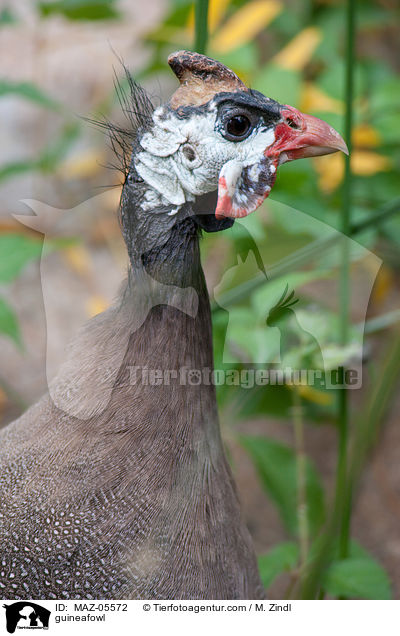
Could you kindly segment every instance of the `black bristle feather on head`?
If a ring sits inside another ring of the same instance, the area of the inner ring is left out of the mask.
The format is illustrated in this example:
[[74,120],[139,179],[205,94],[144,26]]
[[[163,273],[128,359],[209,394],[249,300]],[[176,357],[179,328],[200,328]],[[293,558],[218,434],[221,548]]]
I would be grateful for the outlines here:
[[148,128],[154,111],[154,107],[145,89],[136,82],[124,62],[120,59],[121,65],[123,69],[127,86],[126,88],[114,69],[114,87],[126,124],[125,126],[111,121],[105,116],[98,119],[85,118],[85,120],[106,132],[112,150],[116,158],[116,162],[107,164],[109,168],[119,171],[123,176],[123,186],[132,168],[131,160],[133,146],[137,138],[138,132]]

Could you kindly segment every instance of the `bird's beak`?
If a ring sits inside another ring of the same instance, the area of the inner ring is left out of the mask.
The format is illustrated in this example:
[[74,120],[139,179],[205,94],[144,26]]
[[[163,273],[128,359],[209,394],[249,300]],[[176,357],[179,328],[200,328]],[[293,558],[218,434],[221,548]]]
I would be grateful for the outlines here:
[[324,121],[313,116],[305,114],[290,106],[284,106],[281,112],[282,120],[275,128],[275,142],[265,150],[265,157],[277,160],[278,165],[296,159],[329,154],[338,151],[348,154],[348,149],[346,143],[337,131]]

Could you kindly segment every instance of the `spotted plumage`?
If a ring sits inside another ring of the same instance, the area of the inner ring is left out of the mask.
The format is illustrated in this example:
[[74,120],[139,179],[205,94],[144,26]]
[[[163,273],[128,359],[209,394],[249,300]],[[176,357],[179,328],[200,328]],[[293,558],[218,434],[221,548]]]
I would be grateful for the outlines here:
[[[199,232],[228,230],[236,217],[251,213],[270,192],[280,162],[345,148],[343,141],[328,125],[246,88],[233,72],[214,60],[189,52],[177,52],[168,61],[182,83],[168,103],[154,110],[144,92],[132,80],[130,102],[120,93],[121,104],[128,117],[128,128],[109,127],[113,147],[119,151],[125,179],[120,208],[121,225],[130,260],[130,273],[115,305],[86,324],[71,345],[65,360],[45,397],[0,433],[0,597],[10,599],[51,598],[220,599],[262,598],[264,593],[249,532],[241,516],[237,494],[220,435],[214,386],[208,382],[179,382],[181,369],[213,369],[209,300],[200,261]],[[143,381],[143,370],[171,371],[171,381],[149,384]],[[202,195],[216,191],[218,199],[216,209],[202,210]]]

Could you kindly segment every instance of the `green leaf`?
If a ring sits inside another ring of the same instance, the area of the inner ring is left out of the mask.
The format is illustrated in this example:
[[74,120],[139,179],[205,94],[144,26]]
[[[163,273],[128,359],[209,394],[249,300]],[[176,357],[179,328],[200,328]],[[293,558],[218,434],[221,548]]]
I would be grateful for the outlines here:
[[380,81],[377,82],[373,91],[371,91],[370,102],[370,108],[378,118],[384,120],[388,112],[392,109],[398,114],[398,101],[396,98],[400,89],[400,79],[394,75],[384,78],[379,78]]
[[233,70],[238,74],[245,73],[252,73],[257,67],[257,47],[255,42],[249,42],[227,53],[214,53],[212,49],[206,53],[211,57],[214,57]]
[[0,11],[0,25],[6,25],[15,24],[19,21],[17,19],[7,6]]
[[[344,99],[344,85],[343,78],[344,69],[342,60],[339,58],[335,58],[326,70],[323,71],[318,78],[318,87],[332,97],[338,99]],[[363,92],[365,90],[366,82],[364,71],[359,65],[355,69],[354,84],[353,88],[355,97],[359,97]]]
[[325,574],[322,584],[327,593],[332,596],[339,596],[351,599],[360,599],[383,600],[391,599],[392,595],[388,576],[384,569],[372,558],[366,555],[365,557],[350,558],[335,562],[330,565]]
[[4,165],[0,167],[0,181],[16,176],[29,171],[37,169],[37,162],[34,160],[23,160],[21,161],[11,162]]
[[[233,416],[237,420],[248,420],[254,418],[270,416],[282,418],[290,416],[290,390],[284,385],[274,385],[256,386],[250,388],[255,378],[250,375],[251,371],[239,368],[240,376],[241,386],[231,386],[226,384],[217,387],[217,395],[219,407],[224,410],[223,415],[231,420]],[[224,368],[224,365],[219,365],[219,368]],[[231,370],[233,365],[229,365]]]
[[95,20],[114,19],[121,16],[114,6],[116,0],[58,0],[51,2],[39,2],[39,9],[42,16],[46,17],[53,14],[61,14],[71,20]]
[[289,104],[293,106],[297,106],[300,98],[301,76],[299,72],[282,68],[270,63],[254,76],[252,84],[253,88],[269,96],[283,104]]
[[276,385],[257,386],[250,390],[241,388],[241,398],[238,402],[238,407],[236,413],[237,418],[246,419],[260,417],[264,417],[268,415],[276,417],[290,417],[290,390],[284,385]]
[[0,298],[0,332],[6,335],[12,339],[20,348],[21,346],[21,339],[18,321],[14,311],[8,304],[4,299]]
[[33,84],[29,82],[23,82],[19,83],[10,81],[5,79],[0,79],[0,97],[5,95],[12,94],[16,95],[29,100],[42,106],[55,110],[59,109],[60,105],[54,100],[43,92],[43,91]]
[[0,236],[0,283],[7,283],[15,279],[23,268],[29,261],[40,257],[42,250],[42,241],[33,239],[23,235],[15,234],[4,234]]
[[268,588],[276,577],[283,572],[293,569],[298,562],[299,554],[298,546],[293,542],[284,542],[277,545],[268,552],[258,558],[258,562],[260,574],[264,587]]
[[[239,441],[251,456],[263,487],[274,502],[288,531],[293,535],[298,534],[297,502],[296,456],[292,448],[275,441],[264,437],[241,436]],[[321,526],[325,517],[324,492],[319,475],[309,459],[306,459],[306,486],[308,518],[311,537],[315,535]]]
[[[350,557],[360,559],[365,559],[365,558],[369,559],[373,558],[365,548],[355,539],[350,539],[349,555]],[[339,542],[338,540],[336,548],[337,550],[336,555],[338,558],[339,552]]]

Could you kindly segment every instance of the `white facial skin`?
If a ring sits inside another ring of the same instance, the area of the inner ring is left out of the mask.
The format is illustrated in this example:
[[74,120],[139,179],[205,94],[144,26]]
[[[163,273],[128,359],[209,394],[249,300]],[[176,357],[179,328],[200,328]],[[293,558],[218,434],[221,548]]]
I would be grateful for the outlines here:
[[275,140],[274,128],[259,124],[245,140],[235,142],[225,139],[216,128],[217,108],[212,101],[206,111],[195,114],[188,119],[179,119],[173,111],[169,111],[165,106],[158,108],[153,115],[154,126],[141,137],[140,144],[144,150],[136,155],[135,166],[139,175],[153,190],[153,194],[147,193],[143,207],[151,210],[157,199],[160,205],[174,205],[173,214],[186,202],[195,200],[195,196],[216,190],[220,176],[224,176],[224,186],[232,199],[237,191],[238,204],[243,196],[238,192],[243,168],[250,166],[250,177],[256,181],[260,167],[260,161],[264,160],[264,152]]

